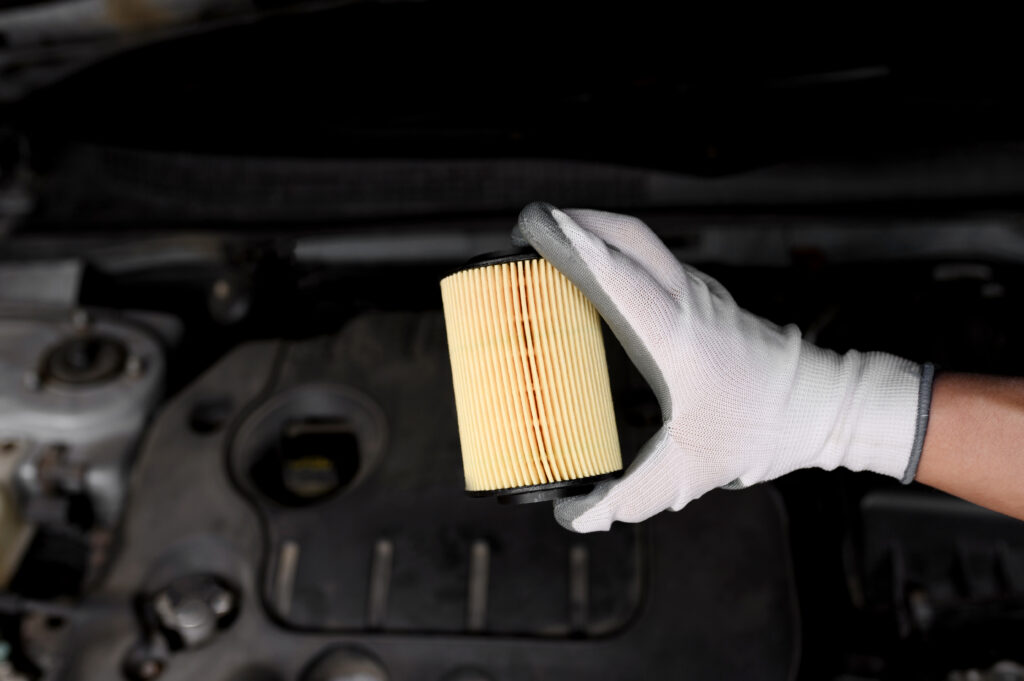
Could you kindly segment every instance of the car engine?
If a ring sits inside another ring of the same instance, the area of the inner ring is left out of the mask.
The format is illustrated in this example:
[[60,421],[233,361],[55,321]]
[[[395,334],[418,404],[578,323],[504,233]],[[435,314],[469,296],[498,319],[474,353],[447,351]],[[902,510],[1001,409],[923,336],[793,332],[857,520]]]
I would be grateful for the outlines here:
[[[983,55],[938,87],[915,49],[877,53],[860,43],[816,44],[815,60],[701,64],[633,26],[657,24],[639,10],[599,17],[597,32],[628,22],[621,53],[578,59],[570,46],[508,54],[530,32],[536,7],[425,2],[295,3],[165,2],[94,18],[100,4],[49,0],[0,6],[0,680],[531,681],[562,679],[1024,680],[1024,524],[932,490],[867,474],[805,470],[744,490],[716,490],[681,511],[583,536],[559,528],[548,504],[506,506],[465,496],[438,280],[473,256],[507,247],[518,210],[532,200],[613,210],[643,217],[678,257],[721,280],[742,306],[777,323],[797,323],[810,341],[835,349],[883,350],[952,370],[1021,375],[1024,337],[1024,161],[1019,140],[1020,102]],[[605,333],[618,430],[626,462],[662,423],[656,400],[611,333]],[[550,36],[574,30],[574,12],[548,14]]]

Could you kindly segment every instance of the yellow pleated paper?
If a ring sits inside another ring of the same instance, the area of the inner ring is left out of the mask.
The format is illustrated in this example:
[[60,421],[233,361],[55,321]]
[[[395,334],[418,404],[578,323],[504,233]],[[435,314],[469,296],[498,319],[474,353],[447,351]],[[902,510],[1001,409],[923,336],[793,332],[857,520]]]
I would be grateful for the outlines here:
[[622,464],[599,317],[594,307],[568,279],[542,258],[466,269],[444,278],[441,285],[467,491],[488,491],[577,479],[618,471]]

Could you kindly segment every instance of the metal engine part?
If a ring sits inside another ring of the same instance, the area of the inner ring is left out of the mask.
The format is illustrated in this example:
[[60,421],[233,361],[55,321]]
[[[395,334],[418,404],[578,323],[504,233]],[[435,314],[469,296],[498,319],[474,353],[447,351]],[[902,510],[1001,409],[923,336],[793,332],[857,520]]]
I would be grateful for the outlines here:
[[175,638],[176,647],[194,647],[209,641],[217,629],[227,627],[237,610],[237,597],[229,587],[211,575],[189,575],[173,581],[155,595],[150,602],[161,626]]
[[[582,537],[560,529],[542,504],[510,515],[504,507],[465,497],[442,321],[438,313],[372,313],[355,316],[337,334],[296,342],[259,342],[240,345],[165,404],[155,419],[133,469],[131,494],[118,552],[102,578],[68,618],[65,638],[47,679],[137,679],[431,681],[655,678],[667,669],[673,677],[707,678],[711,673],[771,681],[789,677],[799,639],[782,508],[765,486],[708,495],[682,514],[664,514],[650,523]],[[635,447],[647,431],[623,423],[625,447]]]
[[108,531],[117,525],[123,507],[132,453],[161,389],[164,370],[163,350],[153,334],[141,326],[115,314],[98,311],[49,309],[42,312],[24,312],[0,313],[0,556],[0,585],[10,578],[35,524],[65,524],[73,499],[87,502],[90,527]]
[[341,648],[328,652],[315,662],[303,677],[303,681],[389,681],[387,673],[380,662],[364,651],[351,648]]

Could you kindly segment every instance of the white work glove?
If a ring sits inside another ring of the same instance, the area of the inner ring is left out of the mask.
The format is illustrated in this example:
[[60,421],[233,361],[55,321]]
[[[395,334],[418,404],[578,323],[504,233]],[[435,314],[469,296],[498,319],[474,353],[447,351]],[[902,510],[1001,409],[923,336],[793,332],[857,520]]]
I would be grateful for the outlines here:
[[653,389],[663,413],[663,427],[642,449],[621,479],[599,483],[590,494],[555,502],[555,518],[566,528],[580,532],[607,530],[613,521],[639,522],[667,509],[677,510],[714,488],[743,488],[803,468],[833,469],[840,466],[856,471],[871,471],[910,482],[915,475],[926,426],[934,370],[885,353],[851,351],[843,355],[804,342],[796,325],[780,327],[738,307],[728,292],[713,278],[678,262],[656,235],[637,218],[590,210],[561,211],[547,204],[533,203],[521,212],[518,228],[523,238],[581,289],[593,303]]

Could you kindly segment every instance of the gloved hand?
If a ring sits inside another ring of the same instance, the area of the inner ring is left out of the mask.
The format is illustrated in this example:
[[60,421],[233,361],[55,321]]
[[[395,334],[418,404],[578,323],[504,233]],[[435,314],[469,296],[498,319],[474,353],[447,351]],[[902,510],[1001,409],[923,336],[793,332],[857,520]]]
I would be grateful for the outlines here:
[[740,309],[726,290],[713,278],[678,262],[656,235],[637,218],[590,210],[561,211],[547,204],[533,203],[521,212],[518,228],[523,238],[581,289],[593,303],[653,389],[661,408],[664,425],[644,447],[621,479],[599,483],[591,494],[555,502],[555,517],[564,527],[581,532],[607,530],[613,521],[639,522],[665,509],[677,510],[714,488],[743,488],[803,468],[867,470],[911,481],[916,471],[927,424],[933,369],[888,354],[851,351],[843,355],[804,342],[796,325],[781,327]]

